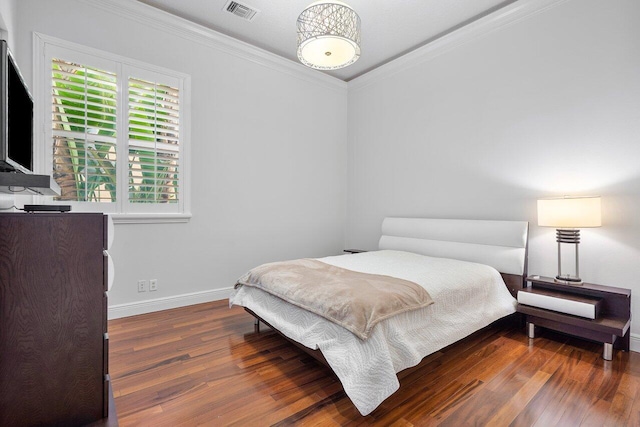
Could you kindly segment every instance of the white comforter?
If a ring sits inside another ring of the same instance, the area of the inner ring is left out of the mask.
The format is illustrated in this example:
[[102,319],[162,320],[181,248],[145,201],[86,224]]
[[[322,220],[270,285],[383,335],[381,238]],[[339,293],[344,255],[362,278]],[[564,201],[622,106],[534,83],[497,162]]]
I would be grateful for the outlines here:
[[369,339],[363,341],[345,329],[319,316],[301,309],[255,288],[243,286],[231,293],[230,303],[249,308],[288,337],[312,349],[319,349],[341,382],[346,393],[363,416],[367,415],[400,387],[396,373],[419,363],[424,357],[449,345],[515,311],[515,300],[507,290],[499,273],[490,266],[442,258],[434,258],[407,252],[384,250],[380,251],[320,258],[323,262],[355,271],[393,276],[414,282],[424,287],[435,301],[431,306],[387,319],[376,325]]

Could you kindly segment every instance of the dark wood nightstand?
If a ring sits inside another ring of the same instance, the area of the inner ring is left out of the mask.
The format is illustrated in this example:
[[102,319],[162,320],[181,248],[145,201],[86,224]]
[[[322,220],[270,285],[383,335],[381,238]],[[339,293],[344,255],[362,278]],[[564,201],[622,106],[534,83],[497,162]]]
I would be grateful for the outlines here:
[[367,250],[355,249],[344,249],[343,252],[353,254],[365,252],[369,252]]
[[612,360],[613,348],[629,351],[630,342],[631,290],[608,286],[586,283],[579,285],[569,285],[557,282],[553,278],[537,276],[527,276],[528,287],[523,292],[552,296],[561,299],[565,296],[569,300],[593,301],[594,307],[597,305],[595,320],[546,309],[518,303],[517,311],[525,315],[529,338],[535,338],[535,327],[539,326],[587,339],[604,343],[603,356],[604,360]]

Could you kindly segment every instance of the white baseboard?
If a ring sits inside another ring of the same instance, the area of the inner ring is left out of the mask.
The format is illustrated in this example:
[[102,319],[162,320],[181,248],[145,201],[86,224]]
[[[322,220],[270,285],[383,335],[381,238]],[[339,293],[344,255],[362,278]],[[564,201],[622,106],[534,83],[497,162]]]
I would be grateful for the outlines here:
[[640,352],[640,334],[636,334],[632,333],[630,335],[630,350],[636,352]]
[[130,303],[109,306],[108,311],[108,318],[109,320],[154,312],[219,300],[227,299],[231,293],[233,287],[192,293],[154,299]]

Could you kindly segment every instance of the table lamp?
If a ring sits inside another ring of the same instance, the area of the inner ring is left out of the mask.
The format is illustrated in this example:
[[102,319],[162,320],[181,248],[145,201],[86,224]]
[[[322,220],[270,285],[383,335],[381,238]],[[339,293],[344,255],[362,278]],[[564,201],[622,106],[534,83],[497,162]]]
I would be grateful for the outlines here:
[[[599,196],[579,197],[572,197],[566,196],[560,198],[538,199],[537,204],[539,226],[556,228],[556,240],[558,244],[558,273],[556,281],[568,284],[580,285],[582,281],[579,276],[579,258],[578,245],[580,241],[580,228],[601,227],[601,200]],[[561,243],[575,245],[575,275],[568,274],[562,275],[561,252]]]

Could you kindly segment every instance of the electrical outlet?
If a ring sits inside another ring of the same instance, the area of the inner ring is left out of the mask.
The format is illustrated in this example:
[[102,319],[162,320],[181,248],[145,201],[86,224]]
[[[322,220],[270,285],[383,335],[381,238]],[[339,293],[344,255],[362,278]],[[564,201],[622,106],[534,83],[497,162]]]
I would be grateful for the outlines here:
[[149,291],[157,291],[157,279],[151,279],[149,282]]
[[9,210],[13,207],[15,203],[15,199],[13,195],[10,196],[0,195],[0,210]]
[[138,283],[138,292],[146,292],[147,290],[147,280],[139,280]]

